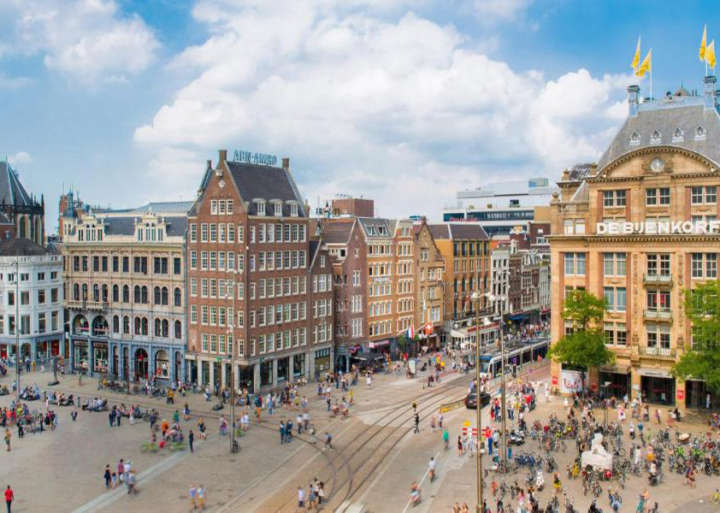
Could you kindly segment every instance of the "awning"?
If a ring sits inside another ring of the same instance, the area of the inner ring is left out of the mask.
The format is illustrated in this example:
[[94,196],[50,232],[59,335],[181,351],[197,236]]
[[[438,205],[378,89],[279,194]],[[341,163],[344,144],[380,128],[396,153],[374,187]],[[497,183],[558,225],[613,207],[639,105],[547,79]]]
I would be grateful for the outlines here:
[[674,379],[673,377],[667,369],[655,368],[639,368],[638,372],[641,376],[650,377],[665,378]]
[[526,313],[519,313],[521,314],[517,314],[507,315],[508,320],[523,320],[529,318],[530,314]]
[[603,366],[599,367],[599,371],[604,373],[625,374],[630,374],[630,365],[615,365],[613,366]]
[[369,342],[368,347],[372,349],[388,345],[390,344],[390,339],[380,341],[376,342]]

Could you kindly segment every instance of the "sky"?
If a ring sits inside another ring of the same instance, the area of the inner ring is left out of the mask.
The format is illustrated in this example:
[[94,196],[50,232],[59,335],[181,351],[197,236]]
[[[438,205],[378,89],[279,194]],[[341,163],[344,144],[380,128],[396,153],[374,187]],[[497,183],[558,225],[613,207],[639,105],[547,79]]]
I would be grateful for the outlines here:
[[[629,68],[637,39],[641,35],[643,52],[653,49],[653,89],[656,97],[679,86],[701,89],[705,70],[697,55],[703,25],[708,24],[708,40],[720,35],[720,21],[713,2],[527,0],[0,0],[0,158],[8,158],[29,191],[46,199],[46,231],[56,233],[58,196],[72,187],[89,204],[122,208],[154,201],[194,200],[207,160],[217,161],[217,149],[246,150],[289,157],[296,183],[313,208],[341,193],[375,199],[377,216],[396,217],[421,214],[440,221],[443,206],[455,204],[455,192],[497,181],[544,176],[554,179],[575,163],[597,160],[626,116],[626,87],[639,81]],[[650,95],[648,75],[639,82],[643,95]]]

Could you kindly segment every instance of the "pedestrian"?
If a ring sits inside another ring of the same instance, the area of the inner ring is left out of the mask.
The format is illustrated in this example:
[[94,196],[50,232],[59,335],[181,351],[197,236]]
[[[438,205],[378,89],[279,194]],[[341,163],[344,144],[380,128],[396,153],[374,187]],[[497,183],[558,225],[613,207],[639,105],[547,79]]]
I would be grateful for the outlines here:
[[189,498],[191,507],[191,511],[196,510],[197,510],[196,493],[196,489],[194,485],[191,485],[189,489]]
[[205,507],[205,503],[206,491],[203,486],[202,484],[196,489],[196,493],[197,507],[202,511],[204,511]]
[[325,448],[333,449],[332,448],[332,437],[329,432],[325,432]]
[[113,408],[108,414],[109,427],[113,428],[115,421],[115,409]]
[[4,493],[5,501],[6,503],[7,513],[11,513],[11,508],[12,502],[14,499],[14,493],[10,485],[7,485],[7,487]]
[[71,413],[71,418],[73,422],[75,422],[77,418],[78,414],[77,409],[73,409],[73,410]]
[[414,422],[415,427],[414,429],[414,433],[419,433],[419,424],[420,420],[419,415],[418,413],[415,413]]
[[112,472],[111,477],[111,488],[114,489],[117,487],[118,483],[118,476],[116,472]]
[[189,447],[192,454],[193,451],[194,453],[194,445],[193,447],[194,441],[194,434],[192,430],[190,430],[188,436]]
[[108,490],[111,486],[111,481],[112,477],[109,464],[107,464],[105,468],[104,475],[105,485]]
[[10,428],[6,428],[5,433],[4,439],[5,439],[7,453],[11,451],[11,433],[9,429]]
[[299,486],[297,490],[298,502],[298,508],[302,510],[305,509],[305,492],[303,488]]
[[117,471],[119,478],[120,482],[124,482],[125,481],[125,477],[124,472],[125,472],[124,468],[125,468],[124,464],[124,460],[121,458],[118,463],[117,467]]

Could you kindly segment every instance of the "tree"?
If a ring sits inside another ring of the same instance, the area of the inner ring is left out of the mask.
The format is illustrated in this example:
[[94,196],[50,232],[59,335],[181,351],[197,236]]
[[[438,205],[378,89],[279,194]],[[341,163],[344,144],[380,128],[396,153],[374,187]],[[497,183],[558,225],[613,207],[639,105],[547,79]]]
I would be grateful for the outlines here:
[[674,366],[672,371],[675,376],[683,379],[694,378],[703,380],[713,393],[720,393],[720,328],[720,280],[702,284],[691,290],[685,290],[685,309],[692,326],[692,346],[685,352]]
[[606,347],[602,325],[606,306],[605,301],[583,290],[575,290],[567,295],[562,315],[563,319],[572,323],[571,331],[551,346],[549,354],[554,360],[581,371],[583,390],[585,387],[585,373],[591,368],[612,363],[616,356]]

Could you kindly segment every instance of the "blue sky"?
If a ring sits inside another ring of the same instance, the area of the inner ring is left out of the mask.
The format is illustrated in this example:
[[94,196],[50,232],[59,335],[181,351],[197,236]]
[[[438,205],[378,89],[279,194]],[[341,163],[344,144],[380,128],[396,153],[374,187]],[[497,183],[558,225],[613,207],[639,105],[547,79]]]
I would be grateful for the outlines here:
[[643,35],[643,53],[652,46],[655,96],[682,83],[689,89],[700,88],[704,70],[696,55],[703,22],[708,24],[709,38],[720,37],[720,18],[704,15],[713,11],[713,2],[462,0],[409,2],[404,0],[298,0],[290,2],[259,0],[8,0],[0,3],[0,154],[9,156],[29,191],[46,197],[49,232],[55,232],[57,197],[70,184],[90,203],[122,207],[153,200],[193,199],[206,159],[216,159],[217,148],[248,149],[290,157],[298,185],[312,205],[339,192],[375,198],[379,215],[398,216],[422,213],[438,220],[443,205],[453,202],[455,190],[509,177],[558,176],[564,167],[598,157],[625,116],[624,88],[632,82],[629,65],[637,36]]

